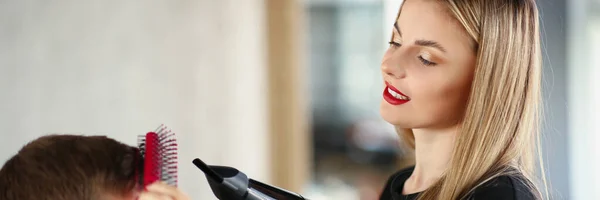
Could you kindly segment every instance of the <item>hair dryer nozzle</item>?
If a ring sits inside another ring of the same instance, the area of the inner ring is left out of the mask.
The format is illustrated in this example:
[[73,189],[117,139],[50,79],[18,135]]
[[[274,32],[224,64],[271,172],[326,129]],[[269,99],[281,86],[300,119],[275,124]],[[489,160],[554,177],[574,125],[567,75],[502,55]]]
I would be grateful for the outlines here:
[[195,165],[204,172],[211,188],[216,197],[221,200],[306,200],[299,195],[258,181],[248,178],[245,174],[234,168],[225,166],[210,166],[201,161],[201,160],[197,158],[193,160],[193,164]]
[[222,183],[223,181],[223,177],[222,177],[213,170],[206,164],[201,160],[198,158],[197,158],[193,160],[193,164],[197,166],[198,168],[204,172],[207,177],[218,183]]

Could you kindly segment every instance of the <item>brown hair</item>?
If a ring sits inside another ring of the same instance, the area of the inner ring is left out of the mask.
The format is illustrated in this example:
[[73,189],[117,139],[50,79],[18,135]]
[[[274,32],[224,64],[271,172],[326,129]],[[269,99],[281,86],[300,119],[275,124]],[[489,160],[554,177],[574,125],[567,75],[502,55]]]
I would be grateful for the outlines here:
[[75,199],[82,200],[100,199],[101,195],[107,194],[118,195],[125,195],[136,187],[136,168],[137,148],[126,145],[104,136],[51,135],[39,138],[27,144],[14,156],[8,160],[0,170],[0,199],[7,200],[32,200],[36,199],[69,200]]

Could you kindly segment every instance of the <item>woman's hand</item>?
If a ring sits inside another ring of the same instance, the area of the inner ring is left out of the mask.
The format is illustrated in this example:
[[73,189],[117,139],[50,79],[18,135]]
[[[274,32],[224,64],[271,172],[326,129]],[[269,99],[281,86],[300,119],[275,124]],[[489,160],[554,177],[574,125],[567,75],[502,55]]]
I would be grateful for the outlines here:
[[190,199],[187,195],[182,192],[177,188],[167,184],[161,182],[157,182],[147,186],[146,191],[142,191],[138,199],[139,200],[190,200]]

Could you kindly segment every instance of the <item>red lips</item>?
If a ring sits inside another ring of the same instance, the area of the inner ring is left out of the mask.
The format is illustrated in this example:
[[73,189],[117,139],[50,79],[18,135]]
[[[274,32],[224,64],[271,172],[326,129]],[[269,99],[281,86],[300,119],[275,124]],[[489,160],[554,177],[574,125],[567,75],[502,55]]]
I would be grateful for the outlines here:
[[404,100],[406,99],[400,99],[393,96],[388,90],[388,89],[393,91],[394,92],[403,96],[407,97],[406,95],[402,93],[397,89],[393,86],[387,82],[385,82],[386,86],[383,92],[383,97],[389,104],[394,105],[400,105],[408,102],[411,99]]

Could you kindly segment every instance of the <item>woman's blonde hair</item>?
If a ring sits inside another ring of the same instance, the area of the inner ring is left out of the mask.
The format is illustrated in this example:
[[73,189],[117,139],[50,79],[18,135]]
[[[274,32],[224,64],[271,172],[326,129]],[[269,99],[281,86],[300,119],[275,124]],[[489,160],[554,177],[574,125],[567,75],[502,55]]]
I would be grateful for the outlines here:
[[[447,6],[449,14],[461,25],[472,40],[474,51],[476,55],[476,65],[470,95],[454,148],[450,166],[439,181],[420,194],[419,199],[441,199],[445,200],[466,198],[469,193],[489,180],[502,175],[518,175],[534,192],[539,200],[543,197],[534,183],[536,171],[535,162],[536,150],[541,163],[539,144],[539,127],[541,111],[541,54],[537,5],[533,0],[443,0],[439,2]],[[414,136],[412,130],[400,130],[402,138],[410,147],[415,148]]]

